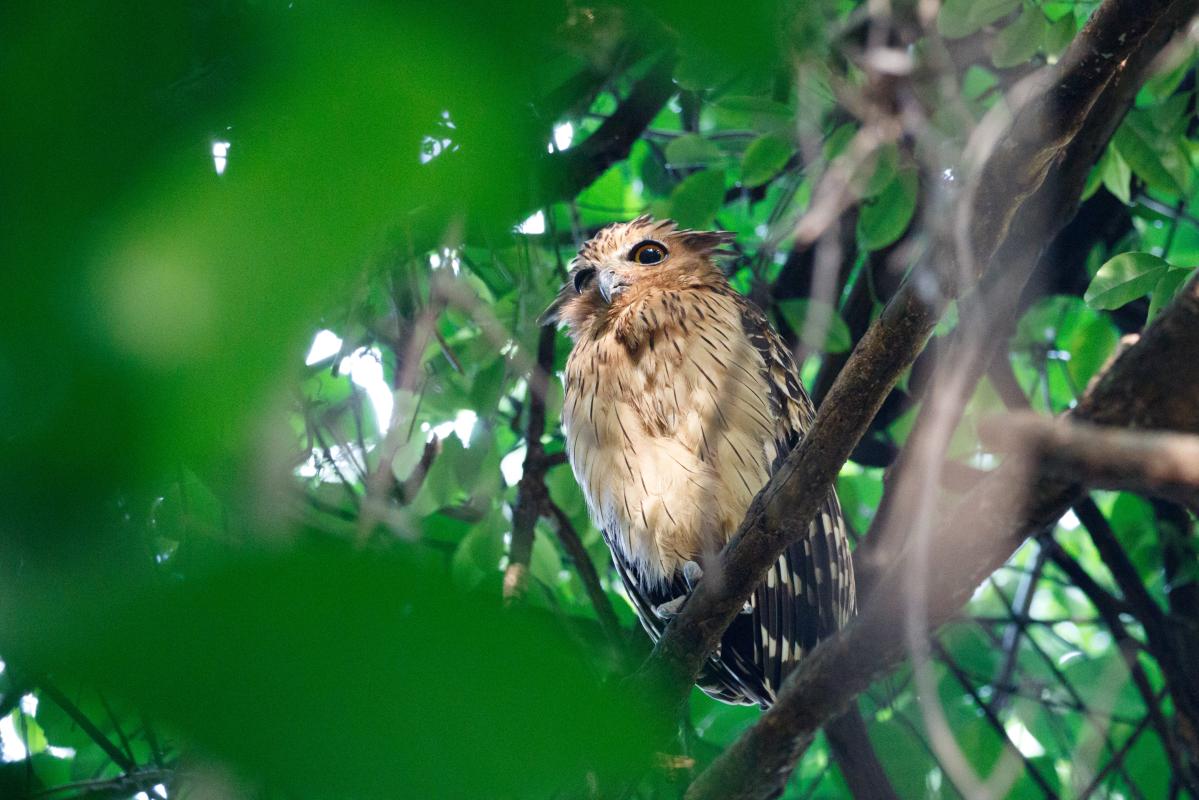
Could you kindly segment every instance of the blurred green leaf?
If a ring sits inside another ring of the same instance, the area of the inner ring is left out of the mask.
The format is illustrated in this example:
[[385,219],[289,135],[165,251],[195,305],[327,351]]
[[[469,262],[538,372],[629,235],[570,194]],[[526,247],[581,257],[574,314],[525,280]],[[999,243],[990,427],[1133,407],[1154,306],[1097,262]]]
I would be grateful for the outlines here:
[[914,169],[900,169],[881,192],[863,203],[858,219],[857,228],[858,237],[862,247],[867,250],[877,250],[895,242],[903,235],[914,215],[918,188],[918,178]]
[[992,63],[998,68],[1007,68],[1028,62],[1041,48],[1049,27],[1048,22],[1039,8],[1035,6],[1025,6],[1019,17],[1013,22],[1004,28],[997,38],[992,53]]
[[871,739],[877,749],[884,768],[889,779],[900,797],[925,797],[929,794],[928,777],[934,766],[930,755],[922,746],[918,737],[912,735],[896,724],[886,724],[874,723],[870,728]]
[[873,198],[888,188],[896,178],[900,161],[897,147],[892,143],[887,143],[877,149],[874,161],[873,170],[861,196],[865,198]]
[[1044,49],[1047,55],[1054,57],[1060,57],[1073,39],[1076,31],[1076,23],[1072,11],[1062,16],[1051,23],[1045,37]]
[[778,310],[790,326],[807,346],[829,353],[839,353],[848,351],[852,345],[852,335],[847,325],[830,305],[809,299],[780,300],[777,304]]
[[1126,121],[1117,131],[1111,142],[1134,173],[1152,187],[1174,194],[1181,194],[1181,188],[1163,162],[1161,155],[1140,131]]
[[674,167],[687,167],[710,164],[723,158],[724,154],[716,144],[696,134],[686,134],[670,141],[665,148],[667,162]]
[[670,214],[682,227],[699,229],[709,226],[722,205],[725,187],[723,170],[710,169],[693,174],[680,183],[673,191],[670,200]]
[[756,139],[749,145],[743,157],[741,169],[741,183],[747,187],[754,187],[769,181],[784,167],[795,151],[795,145],[788,139],[779,135],[767,134]]
[[942,36],[950,39],[961,38],[976,32],[985,25],[998,20],[1018,8],[1021,0],[947,0],[941,6],[937,18],[937,27]]
[[463,537],[454,553],[451,564],[453,581],[455,586],[468,591],[477,589],[489,578],[498,581],[501,560],[505,554],[503,539],[498,533],[507,527],[498,511],[485,518]]
[[1137,789],[1147,797],[1168,796],[1171,770],[1160,741],[1153,737],[1141,736],[1132,744],[1125,761],[1125,767],[1129,775],[1136,776]]
[[1102,176],[1102,183],[1111,193],[1127,205],[1131,203],[1131,169],[1118,150],[1114,147],[1108,147],[1099,166]]
[[1194,272],[1194,268],[1184,268],[1170,267],[1166,272],[1162,274],[1152,290],[1148,315],[1148,320],[1153,320],[1161,310],[1172,301],[1178,291]]
[[302,797],[490,796],[513,797],[548,796],[574,786],[581,790],[587,769],[630,770],[646,717],[622,693],[606,690],[559,625],[535,614],[502,611],[490,598],[475,598],[413,559],[319,549],[285,556],[256,557],[166,590],[133,587],[119,613],[58,614],[50,627],[33,628],[30,619],[5,627],[5,647],[32,665],[53,662],[56,670],[74,673],[170,722],[204,750]]

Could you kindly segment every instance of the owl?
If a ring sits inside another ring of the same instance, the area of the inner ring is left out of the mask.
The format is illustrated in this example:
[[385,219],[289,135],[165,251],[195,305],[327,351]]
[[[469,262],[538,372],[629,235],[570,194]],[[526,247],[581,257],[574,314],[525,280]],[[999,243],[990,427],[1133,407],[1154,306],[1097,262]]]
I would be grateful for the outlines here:
[[[733,234],[679,229],[673,222],[644,217],[606,227],[582,247],[558,296],[543,316],[544,323],[564,325],[574,343],[565,368],[562,427],[571,466],[629,598],[646,632],[655,642],[699,580],[720,580],[718,554],[737,530],[752,500],[811,425],[814,409],[800,383],[791,355],[760,309],[734,290],[715,261]],[[755,590],[705,666],[697,684],[709,695],[726,703],[770,705],[786,673],[818,642],[844,625],[856,610],[854,574],[836,493],[831,492],[805,537],[788,547]]]

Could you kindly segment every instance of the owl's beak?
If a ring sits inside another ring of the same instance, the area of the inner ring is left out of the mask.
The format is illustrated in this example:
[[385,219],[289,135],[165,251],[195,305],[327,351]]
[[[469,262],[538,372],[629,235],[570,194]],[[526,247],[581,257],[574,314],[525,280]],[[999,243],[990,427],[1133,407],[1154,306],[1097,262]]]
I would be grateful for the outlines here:
[[612,269],[602,269],[598,275],[597,282],[599,290],[606,303],[610,304],[626,289],[628,284]]

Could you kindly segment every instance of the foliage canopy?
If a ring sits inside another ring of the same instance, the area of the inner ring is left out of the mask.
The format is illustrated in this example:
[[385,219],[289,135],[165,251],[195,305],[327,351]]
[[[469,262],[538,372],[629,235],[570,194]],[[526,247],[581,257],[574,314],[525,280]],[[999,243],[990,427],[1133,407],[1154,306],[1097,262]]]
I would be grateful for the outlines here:
[[[931,17],[923,3],[832,0],[799,3],[495,4],[469,1],[333,8],[304,3],[104,4],[63,17],[33,3],[3,10],[0,253],[9,275],[0,322],[0,657],[0,796],[523,797],[585,791],[596,773],[635,781],[640,797],[673,797],[758,718],[758,710],[721,706],[695,691],[668,754],[647,765],[661,721],[620,683],[648,650],[562,454],[560,382],[534,392],[536,369],[560,371],[570,341],[536,325],[580,243],[605,224],[646,213],[737,233],[730,283],[759,302],[799,355],[804,381],[818,402],[905,275],[920,267],[971,170],[966,143],[1039,69],[1056,64],[1100,2],[945,0]],[[934,699],[971,768],[984,776],[1010,760],[1009,796],[1163,797],[1191,790],[1199,751],[1180,741],[1160,654],[1147,641],[1128,578],[1175,623],[1199,626],[1197,547],[1192,513],[1158,497],[1098,490],[984,581],[958,619],[933,637]],[[1168,305],[1199,263],[1195,46],[1185,38],[1162,53],[1115,134],[1095,157],[1076,216],[1052,242],[946,450],[938,503],[950,505],[1001,459],[979,436],[984,420],[1015,406],[1055,415],[1070,409],[1120,345]],[[891,466],[931,393],[929,377],[960,323],[952,306],[836,480],[855,537],[873,533]],[[878,681],[860,701],[878,757],[899,797],[956,797],[907,665]],[[848,788],[823,738],[797,765],[785,797],[841,797]],[[511,567],[523,541],[528,578],[514,587]]]

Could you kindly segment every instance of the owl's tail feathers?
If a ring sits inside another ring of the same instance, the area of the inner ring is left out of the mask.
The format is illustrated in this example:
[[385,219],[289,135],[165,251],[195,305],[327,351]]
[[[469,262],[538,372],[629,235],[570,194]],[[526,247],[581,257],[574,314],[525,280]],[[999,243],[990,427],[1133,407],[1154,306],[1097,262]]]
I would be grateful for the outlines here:
[[886,775],[870,740],[865,722],[855,701],[847,711],[826,725],[824,729],[835,759],[855,800],[898,800],[898,796]]

